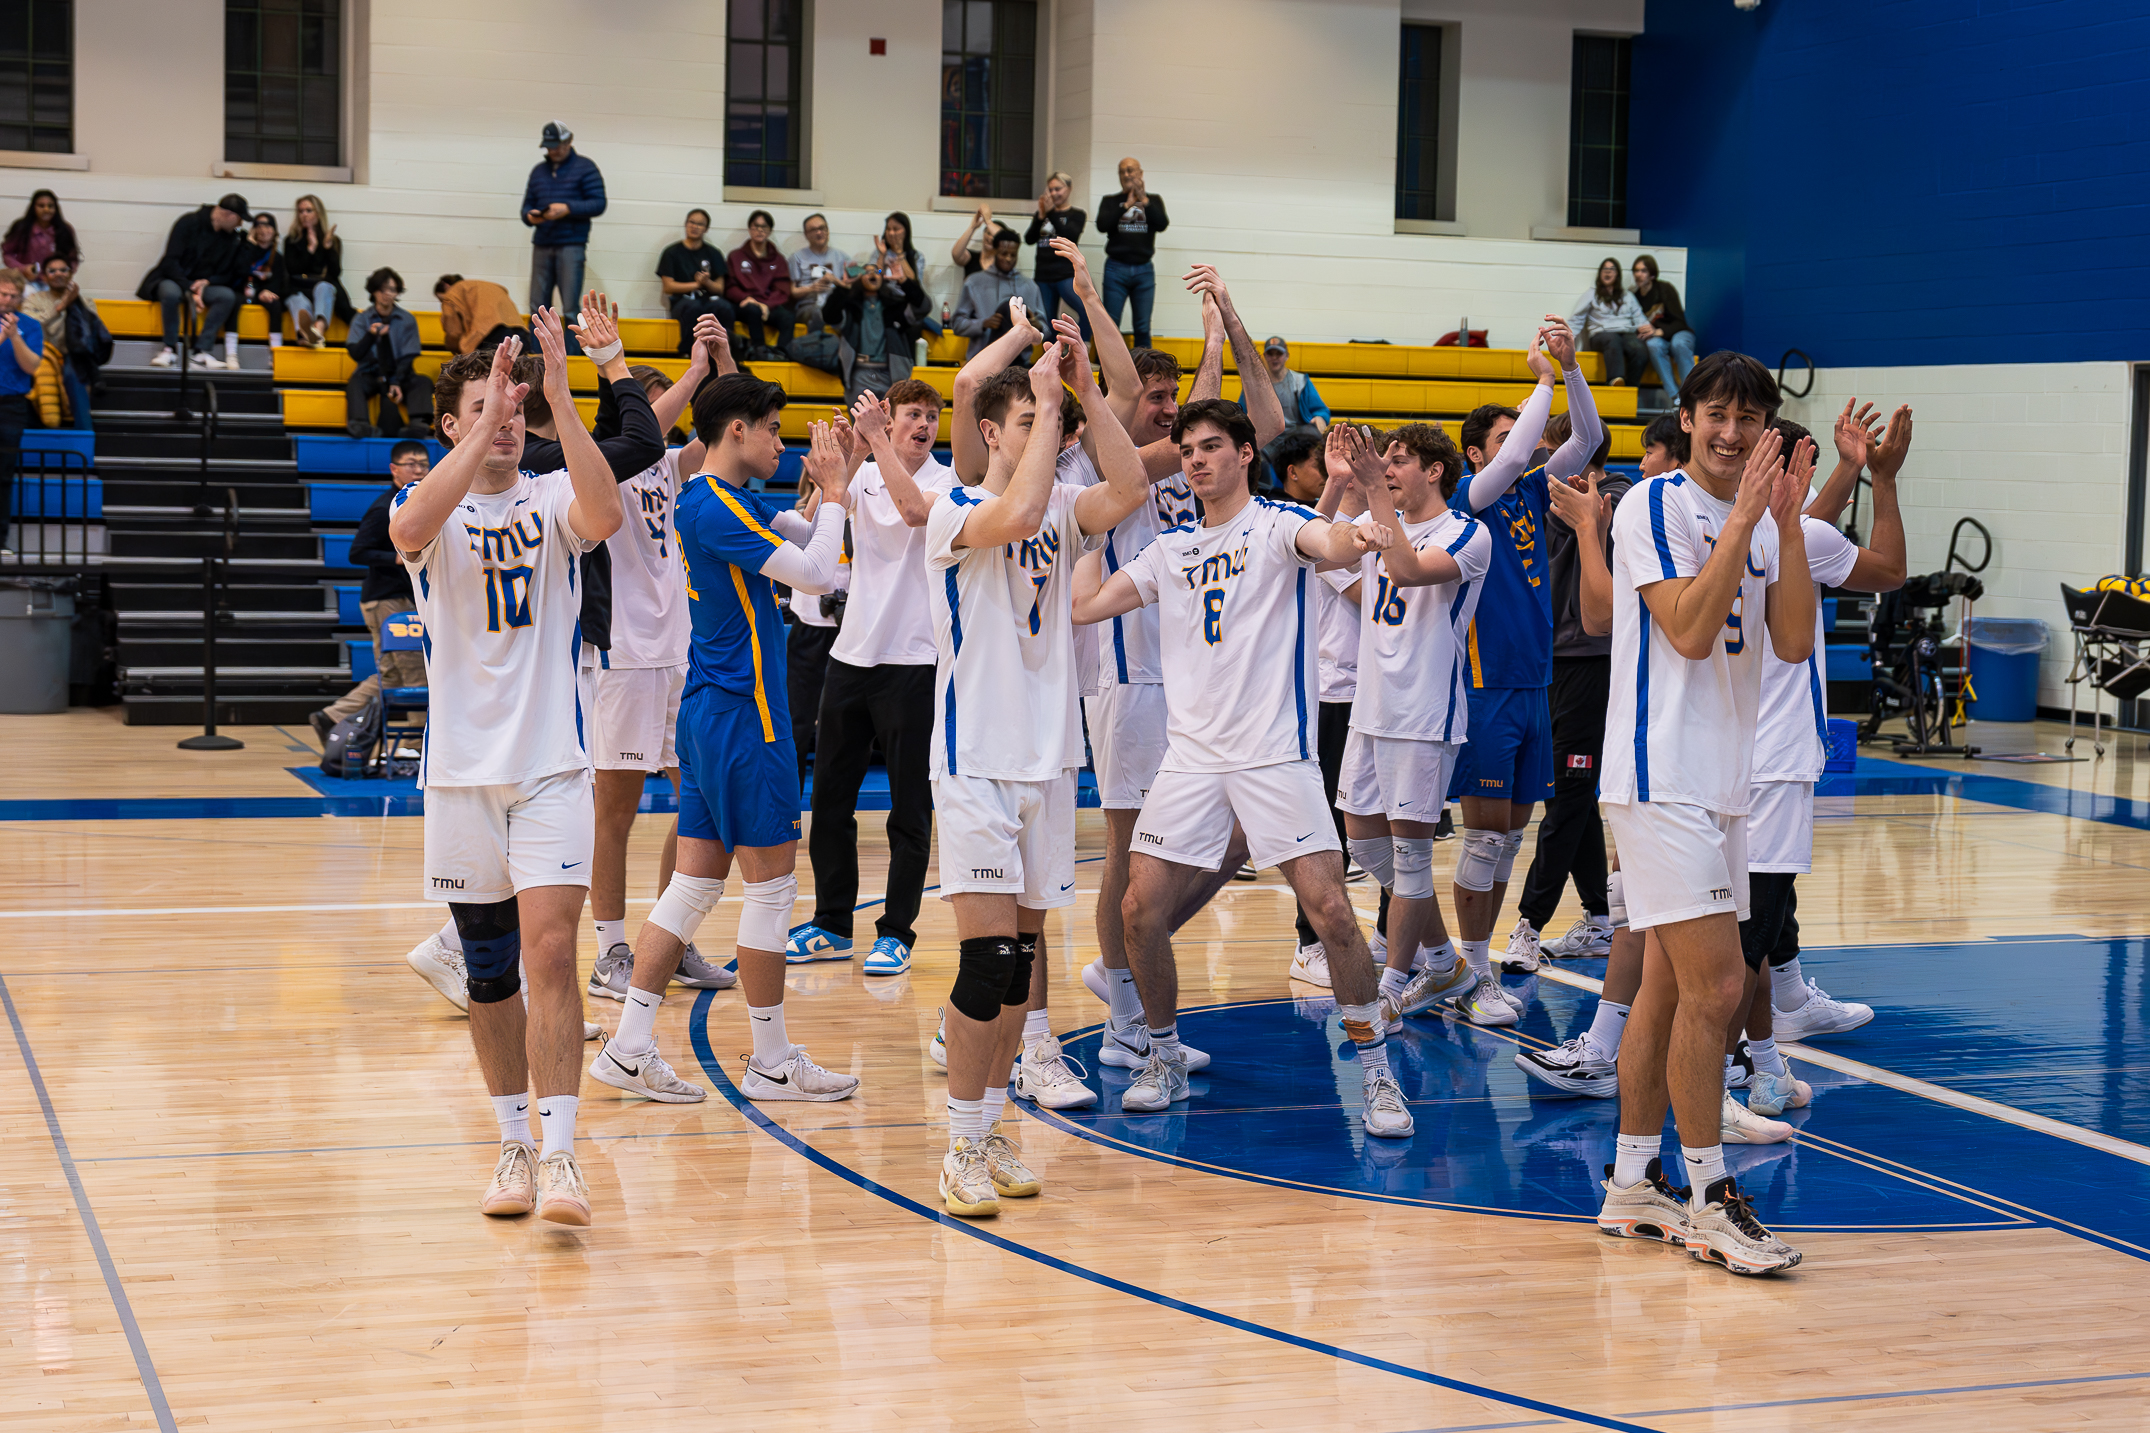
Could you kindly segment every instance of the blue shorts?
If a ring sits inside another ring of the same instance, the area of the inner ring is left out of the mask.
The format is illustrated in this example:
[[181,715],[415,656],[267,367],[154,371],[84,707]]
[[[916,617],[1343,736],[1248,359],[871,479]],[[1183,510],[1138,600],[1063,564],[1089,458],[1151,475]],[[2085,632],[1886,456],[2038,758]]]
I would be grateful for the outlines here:
[[716,841],[728,849],[777,847],[800,839],[802,796],[796,752],[787,723],[779,723],[775,741],[765,739],[762,715],[755,703],[707,687],[683,698],[675,737],[681,779],[678,826],[681,837]]
[[1552,729],[1547,693],[1543,688],[1494,688],[1470,690],[1468,731],[1448,793],[1449,801],[1472,797],[1520,803],[1538,803],[1550,800],[1554,790]]

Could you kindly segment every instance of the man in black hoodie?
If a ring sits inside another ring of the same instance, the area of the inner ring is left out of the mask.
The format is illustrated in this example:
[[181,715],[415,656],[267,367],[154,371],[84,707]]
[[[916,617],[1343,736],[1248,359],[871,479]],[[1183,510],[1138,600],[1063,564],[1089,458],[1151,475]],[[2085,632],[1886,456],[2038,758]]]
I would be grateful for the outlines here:
[[137,291],[137,299],[161,303],[163,348],[151,361],[153,366],[169,366],[178,360],[181,302],[186,299],[203,317],[191,361],[198,366],[219,370],[227,366],[214,350],[215,339],[238,300],[228,283],[243,239],[239,231],[251,216],[245,200],[235,192],[174,221],[163,256],[147,273]]

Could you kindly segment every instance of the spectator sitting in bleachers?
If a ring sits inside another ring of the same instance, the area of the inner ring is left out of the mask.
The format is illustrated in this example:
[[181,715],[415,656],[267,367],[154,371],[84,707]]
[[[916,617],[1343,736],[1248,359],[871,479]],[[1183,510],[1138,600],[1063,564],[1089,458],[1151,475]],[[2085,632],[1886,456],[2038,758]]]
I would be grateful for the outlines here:
[[[369,276],[366,285],[373,304],[353,319],[346,349],[357,367],[346,384],[348,430],[353,438],[371,438],[399,428],[407,438],[424,438],[432,419],[431,384],[413,373],[422,346],[416,319],[397,304],[404,287],[399,274],[385,266]],[[368,421],[368,398],[380,395],[379,424]]]
[[1637,331],[1644,339],[1662,388],[1661,406],[1672,407],[1680,385],[1695,366],[1695,333],[1686,320],[1677,288],[1659,278],[1659,265],[1652,255],[1640,255],[1632,265],[1633,295],[1647,320]]
[[256,303],[266,309],[270,347],[280,347],[284,307],[291,288],[281,252],[276,217],[268,211],[258,211],[251,216],[248,241],[240,246],[235,257],[231,285],[242,303]]
[[0,268],[0,492],[11,494],[23,430],[32,424],[33,412],[30,398],[42,360],[43,330],[38,320],[20,311],[27,280],[16,270]]
[[[830,246],[830,227],[824,214],[817,213],[807,216],[801,227],[807,244],[789,255],[791,296],[799,323],[810,325],[810,316],[820,312],[850,263],[849,254]],[[687,351],[683,335],[682,353]]]
[[361,615],[375,644],[376,675],[370,675],[331,705],[310,714],[309,723],[324,745],[336,723],[357,714],[374,699],[384,684],[390,688],[422,687],[428,684],[421,652],[380,650],[380,625],[389,616],[416,610],[411,581],[389,536],[389,510],[395,494],[430,470],[430,451],[424,442],[413,439],[397,443],[390,451],[390,486],[375,499],[361,519],[349,549],[351,564],[367,569],[360,588]]
[[886,217],[882,234],[875,241],[876,259],[884,275],[893,282],[912,282],[920,285],[913,304],[913,329],[921,328],[937,336],[944,327],[932,310],[931,298],[923,290],[923,259],[913,244],[911,219],[904,211],[892,211]]
[[33,192],[23,215],[11,224],[0,242],[0,264],[29,273],[38,273],[46,259],[56,256],[66,259],[72,268],[81,262],[81,253],[75,232],[63,216],[55,191],[41,188]]
[[1019,297],[1034,316],[1042,309],[1038,285],[1017,272],[1022,238],[1012,230],[1003,228],[995,235],[992,264],[967,278],[952,320],[954,331],[970,339],[968,354],[973,355],[993,341],[1009,324],[1008,302]]
[[1616,387],[1640,379],[1648,361],[1644,341],[1649,326],[1640,306],[1622,285],[1619,263],[1610,256],[1601,263],[1593,290],[1574,308],[1569,321],[1579,346],[1602,354],[1608,383]]
[[[38,279],[27,286],[22,310],[38,320],[44,331],[46,358],[56,362],[65,394],[70,426],[81,429],[92,428],[89,385],[99,368],[94,352],[77,352],[78,348],[93,348],[97,332],[102,334],[102,343],[109,344],[109,335],[95,316],[95,305],[75,284],[73,264],[56,253],[45,260]],[[84,342],[78,346],[73,330],[80,333]]]
[[655,269],[666,298],[668,311],[678,322],[680,333],[679,353],[683,356],[690,354],[697,319],[707,314],[718,318],[728,335],[737,312],[725,296],[727,273],[724,257],[703,239],[711,221],[706,209],[690,209],[684,221],[684,238],[667,246],[661,253]]
[[234,192],[177,219],[169,232],[164,254],[144,277],[136,292],[136,298],[161,304],[163,349],[151,359],[152,366],[169,367],[179,359],[181,302],[189,302],[202,317],[191,363],[216,370],[227,366],[214,350],[217,335],[235,306],[238,298],[227,282],[238,247],[244,242],[237,231],[250,218],[245,199]]
[[770,242],[775,220],[768,211],[757,209],[748,216],[748,241],[727,257],[728,274],[725,295],[748,330],[749,356],[756,361],[775,361],[784,357],[779,351],[789,340],[795,315],[791,302],[790,263]]
[[459,274],[442,274],[432,292],[440,304],[444,343],[457,356],[493,346],[510,336],[523,338],[527,349],[534,344],[508,289],[490,281],[466,279]]
[[[1331,420],[1331,411],[1310,378],[1289,366],[1290,356],[1288,345],[1281,336],[1272,335],[1264,341],[1263,355],[1268,377],[1280,403],[1286,423],[1285,434],[1301,427],[1318,436],[1326,433]],[[1238,402],[1242,409],[1246,408],[1244,390]]]
[[283,244],[283,259],[290,290],[286,297],[297,341],[308,347],[319,347],[326,342],[331,317],[353,318],[356,314],[341,283],[341,247],[334,226],[328,222],[324,206],[315,195],[303,195],[295,202],[293,220]]
[[[864,392],[884,397],[891,385],[910,376],[913,364],[913,345],[920,332],[915,312],[926,304],[925,294],[915,278],[893,277],[877,264],[850,264],[857,275],[845,278],[827,300],[822,312],[828,327],[841,335],[840,359],[847,408]],[[899,254],[890,250],[883,255],[884,264],[901,272],[904,267]]]

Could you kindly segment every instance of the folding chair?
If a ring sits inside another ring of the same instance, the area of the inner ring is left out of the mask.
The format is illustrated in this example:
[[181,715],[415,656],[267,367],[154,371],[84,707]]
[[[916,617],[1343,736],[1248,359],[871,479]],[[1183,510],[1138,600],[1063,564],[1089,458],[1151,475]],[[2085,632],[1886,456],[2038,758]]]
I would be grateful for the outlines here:
[[[2150,602],[2113,589],[2076,589],[2060,585],[2076,648],[2067,680],[2070,690],[2070,732],[2065,749],[2072,750],[2077,712],[2077,695],[2083,683],[2120,701],[2133,700],[2150,688]],[[2098,755],[2103,756],[2102,710],[2093,698],[2093,742]]]
[[[376,748],[379,774],[386,776],[394,773],[394,754],[406,738],[422,747],[425,731],[424,723],[409,720],[412,713],[422,713],[428,710],[429,690],[426,686],[392,688],[383,684],[381,691],[384,713],[380,744]],[[423,624],[415,613],[400,613],[384,619],[380,625],[378,645],[382,652],[407,651],[424,652],[427,644]]]

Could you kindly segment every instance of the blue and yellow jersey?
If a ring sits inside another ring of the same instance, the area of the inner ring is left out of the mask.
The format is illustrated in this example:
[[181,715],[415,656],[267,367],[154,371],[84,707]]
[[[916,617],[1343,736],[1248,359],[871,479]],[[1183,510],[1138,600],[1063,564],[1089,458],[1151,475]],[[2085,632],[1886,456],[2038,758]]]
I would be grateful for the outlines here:
[[772,585],[760,569],[783,540],[774,529],[775,516],[789,507],[702,474],[686,486],[677,501],[675,523],[691,618],[692,640],[686,696],[711,688],[740,703],[753,703],[758,709],[763,741],[789,740],[784,628]]
[[1546,688],[1552,677],[1553,620],[1551,603],[1548,476],[1542,463],[1527,470],[1499,500],[1474,513],[1468,506],[1468,480],[1458,486],[1450,508],[1487,525],[1492,535],[1492,555],[1477,611],[1466,634],[1464,661],[1468,685],[1473,691],[1497,688]]

